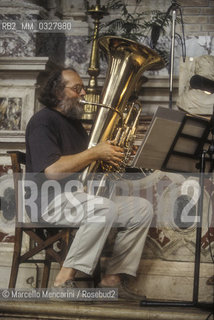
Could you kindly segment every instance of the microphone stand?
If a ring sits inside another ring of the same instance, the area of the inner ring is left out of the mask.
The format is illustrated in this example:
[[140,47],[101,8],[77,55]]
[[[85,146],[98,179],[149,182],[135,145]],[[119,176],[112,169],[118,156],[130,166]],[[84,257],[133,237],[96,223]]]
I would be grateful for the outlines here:
[[168,9],[166,13],[165,17],[160,26],[154,25],[151,37],[152,35],[151,46],[154,50],[155,48],[160,35],[160,31],[161,31],[166,21],[169,16],[171,11],[172,11],[172,17],[171,38],[170,59],[169,85],[169,108],[172,109],[173,84],[174,63],[174,55],[175,43],[175,39],[176,31],[175,33],[176,26],[177,10],[179,10],[181,18],[182,30],[183,35],[183,39],[179,36],[181,40],[182,44],[182,52],[183,60],[185,63],[186,50],[185,45],[184,26],[181,8],[180,7],[176,0],[172,0],[172,4],[171,5]]
[[170,66],[169,83],[169,108],[172,109],[172,105],[173,87],[173,82],[174,64],[174,58],[175,40],[175,35],[176,19],[177,15],[176,11],[178,7],[178,5],[177,4],[173,2],[172,6],[171,4],[172,16],[172,21],[171,38],[171,42],[170,59]]
[[170,65],[169,84],[169,108],[172,109],[173,87],[173,83],[174,65],[174,60],[175,42],[175,31],[176,27],[177,9],[181,10],[180,9],[180,5],[178,4],[177,4],[176,0],[172,0],[172,4],[168,10],[168,15],[172,10],[172,21],[171,36],[171,40],[170,59]]
[[[213,114],[211,118],[210,123],[208,130],[212,135],[212,139],[211,144],[207,150],[202,149],[198,158],[200,163],[196,166],[199,170],[199,177],[200,195],[198,200],[197,215],[196,241],[195,252],[194,278],[193,285],[193,294],[192,301],[172,301],[150,300],[143,300],[140,302],[140,306],[150,306],[181,307],[195,307],[204,308],[208,310],[212,310],[213,306],[211,303],[199,302],[199,290],[200,270],[201,246],[202,226],[203,210],[204,188],[204,182],[206,166],[206,155],[209,154],[210,158],[211,164],[209,172],[213,172],[214,162],[213,164],[214,143],[213,139],[214,131],[214,108],[213,110]],[[203,141],[203,145],[204,145],[206,141]]]
[[213,157],[214,151],[214,105],[213,107],[213,113],[211,119],[211,130],[210,128],[211,136],[211,143],[208,151],[210,158],[211,163],[210,168],[210,170],[211,174],[214,170],[214,161]]

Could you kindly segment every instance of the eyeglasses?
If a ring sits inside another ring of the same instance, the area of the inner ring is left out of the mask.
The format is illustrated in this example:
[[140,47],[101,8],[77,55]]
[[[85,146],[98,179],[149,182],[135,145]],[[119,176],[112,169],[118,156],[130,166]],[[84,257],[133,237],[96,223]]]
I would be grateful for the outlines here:
[[67,86],[64,88],[69,88],[70,89],[78,94],[80,94],[82,90],[86,90],[85,89],[84,85],[80,84],[78,84],[72,87]]

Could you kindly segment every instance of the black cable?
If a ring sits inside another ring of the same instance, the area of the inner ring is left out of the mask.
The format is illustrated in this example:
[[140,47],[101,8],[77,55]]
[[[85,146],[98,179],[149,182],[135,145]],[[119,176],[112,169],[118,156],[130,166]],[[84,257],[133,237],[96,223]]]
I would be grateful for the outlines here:
[[185,58],[187,57],[184,57],[184,50],[185,52],[184,44],[183,40],[180,34],[176,33],[175,34],[175,35],[177,39],[178,41],[179,39],[179,42],[182,48],[182,52],[183,62],[185,62]]
[[184,27],[183,16],[182,11],[180,5],[178,8],[180,13],[181,21],[182,35],[183,39],[182,44],[182,52],[183,62],[185,62],[186,58],[186,47],[185,36]]

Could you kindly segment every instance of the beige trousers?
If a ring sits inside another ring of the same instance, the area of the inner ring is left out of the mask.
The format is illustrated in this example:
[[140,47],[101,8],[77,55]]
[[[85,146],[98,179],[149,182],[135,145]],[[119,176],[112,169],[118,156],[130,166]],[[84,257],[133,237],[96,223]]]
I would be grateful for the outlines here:
[[106,269],[106,274],[114,274],[123,273],[135,276],[140,261],[146,238],[153,216],[153,212],[151,204],[145,199],[138,197],[119,196],[112,201],[106,198],[89,195],[83,192],[75,192],[71,194],[62,193],[60,198],[56,199],[48,206],[43,215],[43,219],[57,226],[78,226],[77,232],[66,257],[63,266],[73,268],[90,275],[92,274],[97,264],[107,238],[112,227],[118,229],[112,255],[107,264]]

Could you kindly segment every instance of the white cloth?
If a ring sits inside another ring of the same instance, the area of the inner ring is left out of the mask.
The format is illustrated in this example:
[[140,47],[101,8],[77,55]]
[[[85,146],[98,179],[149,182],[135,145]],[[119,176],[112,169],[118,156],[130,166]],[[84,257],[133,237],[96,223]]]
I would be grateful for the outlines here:
[[196,114],[211,115],[213,112],[214,98],[214,94],[206,94],[203,90],[195,89],[190,87],[190,80],[194,75],[198,75],[208,79],[214,81],[214,56],[210,55],[203,55],[198,57],[186,57],[185,63],[181,58],[180,64],[179,79],[179,95],[176,103],[178,107],[187,112],[191,114]]

